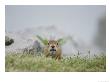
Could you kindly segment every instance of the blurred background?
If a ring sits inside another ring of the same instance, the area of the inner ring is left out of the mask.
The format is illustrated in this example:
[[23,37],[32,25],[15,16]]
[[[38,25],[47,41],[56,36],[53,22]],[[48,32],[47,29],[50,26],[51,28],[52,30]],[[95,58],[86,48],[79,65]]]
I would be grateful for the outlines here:
[[6,5],[5,8],[5,18],[6,36],[8,36],[14,39],[14,43],[10,46],[6,47],[6,52],[13,51],[18,49],[22,49],[33,44],[33,43],[36,39],[36,35],[39,35],[45,38],[51,39],[52,38],[57,39],[66,37],[68,40],[63,46],[62,44],[62,49],[64,54],[69,55],[74,54],[78,52],[83,55],[89,51],[91,51],[91,56],[92,54],[103,53],[101,52],[106,53],[106,6],[104,5],[73,5],[67,6],[69,5],[62,6],[58,5],[52,6],[38,6],[32,5],[34,6],[25,5],[27,6],[19,5]]

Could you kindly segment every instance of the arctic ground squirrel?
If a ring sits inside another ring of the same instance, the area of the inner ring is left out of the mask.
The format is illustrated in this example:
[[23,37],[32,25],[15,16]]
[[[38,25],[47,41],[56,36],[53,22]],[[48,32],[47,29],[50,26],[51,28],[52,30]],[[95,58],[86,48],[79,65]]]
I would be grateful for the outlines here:
[[44,49],[44,53],[46,57],[50,57],[51,56],[53,58],[60,60],[61,58],[62,51],[60,46],[58,42],[59,41],[53,40],[49,40],[47,45],[46,45]]

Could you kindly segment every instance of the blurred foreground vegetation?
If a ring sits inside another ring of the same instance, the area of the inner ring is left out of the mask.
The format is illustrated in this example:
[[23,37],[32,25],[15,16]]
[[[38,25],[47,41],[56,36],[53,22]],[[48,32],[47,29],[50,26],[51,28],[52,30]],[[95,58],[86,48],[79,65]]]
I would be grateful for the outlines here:
[[47,58],[42,55],[41,56],[26,54],[13,54],[15,53],[11,54],[12,53],[8,54],[5,57],[5,71],[8,72],[16,72],[14,71],[23,72],[105,72],[106,70],[106,57],[103,53],[103,55],[95,56],[91,58],[87,57],[80,57],[77,55],[73,57],[64,57],[59,61],[51,58]]

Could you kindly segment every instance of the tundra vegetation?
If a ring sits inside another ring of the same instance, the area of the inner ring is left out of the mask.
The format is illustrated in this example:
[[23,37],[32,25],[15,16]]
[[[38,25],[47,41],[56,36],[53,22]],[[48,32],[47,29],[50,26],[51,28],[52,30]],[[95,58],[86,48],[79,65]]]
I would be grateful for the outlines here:
[[[17,72],[15,71],[20,72],[106,72],[106,55],[102,53],[98,55],[94,55],[93,57],[90,57],[90,50],[87,55],[88,56],[81,57],[80,54],[81,53],[75,54],[74,53],[72,57],[66,57],[64,56],[60,59],[62,60],[55,60],[55,59],[50,57],[46,58],[44,53],[43,55],[42,51],[41,53],[34,54],[24,53],[8,53],[5,57],[5,71],[8,72]],[[48,40],[46,39],[44,39],[39,36],[36,37],[45,45],[47,44]],[[58,40],[61,45],[63,45],[66,41],[66,39],[60,39]]]

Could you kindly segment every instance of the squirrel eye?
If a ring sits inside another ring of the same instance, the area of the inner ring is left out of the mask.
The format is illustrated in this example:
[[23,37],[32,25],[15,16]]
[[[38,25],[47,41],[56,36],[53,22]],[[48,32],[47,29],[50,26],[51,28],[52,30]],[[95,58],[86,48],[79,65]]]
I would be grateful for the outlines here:
[[57,44],[58,46],[58,43]]
[[48,44],[49,46],[49,43]]

